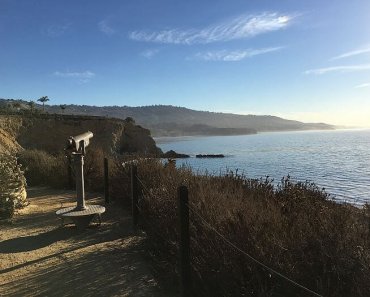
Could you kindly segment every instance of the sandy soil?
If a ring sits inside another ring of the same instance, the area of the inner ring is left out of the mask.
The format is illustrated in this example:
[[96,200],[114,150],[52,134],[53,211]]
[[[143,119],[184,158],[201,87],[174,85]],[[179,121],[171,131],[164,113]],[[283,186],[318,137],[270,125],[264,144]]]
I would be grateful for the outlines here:
[[[143,235],[136,235],[132,232],[130,216],[119,207],[110,206],[102,217],[102,226],[90,227],[82,232],[72,225],[62,227],[60,219],[55,215],[55,211],[61,208],[75,205],[74,193],[40,188],[33,188],[28,191],[30,205],[18,213],[12,223],[0,224],[0,296],[144,296],[163,297],[168,295],[162,292],[151,274],[150,269],[143,257]],[[87,196],[87,203],[102,204],[102,197]]]

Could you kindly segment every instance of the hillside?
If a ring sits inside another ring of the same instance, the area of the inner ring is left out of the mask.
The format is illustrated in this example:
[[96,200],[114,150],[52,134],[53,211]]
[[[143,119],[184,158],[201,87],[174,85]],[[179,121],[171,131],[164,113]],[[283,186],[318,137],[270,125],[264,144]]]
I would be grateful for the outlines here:
[[136,153],[157,155],[161,153],[160,149],[156,147],[155,143],[150,134],[150,131],[134,124],[133,122],[116,119],[109,119],[101,117],[65,115],[57,115],[40,114],[36,115],[0,115],[0,149],[3,151],[10,149],[17,150],[21,148],[32,149],[38,149],[53,153],[63,152],[67,138],[87,131],[91,131],[95,134],[91,142],[91,148],[97,148],[101,149],[107,154],[115,154]]
[[[123,119],[130,117],[134,118],[137,123],[147,128],[151,131],[153,136],[171,136],[194,135],[226,135],[251,134],[259,132],[274,131],[304,130],[325,129],[334,129],[334,126],[322,123],[305,123],[297,121],[288,120],[274,116],[262,115],[241,115],[226,113],[219,113],[193,110],[182,107],[178,107],[161,105],[137,107],[119,106],[105,106],[101,107],[82,105],[66,105],[65,113],[72,114],[93,115],[118,118]],[[59,106],[53,105],[46,105],[45,111],[58,114],[63,112]],[[10,103],[12,101],[0,100],[0,107]],[[22,103],[22,108],[28,108],[27,101],[16,101]],[[36,105],[36,108],[40,109],[41,105]]]
[[5,130],[1,128],[0,129],[0,152],[5,152],[18,151],[20,148],[19,144],[17,142],[12,135],[11,135]]

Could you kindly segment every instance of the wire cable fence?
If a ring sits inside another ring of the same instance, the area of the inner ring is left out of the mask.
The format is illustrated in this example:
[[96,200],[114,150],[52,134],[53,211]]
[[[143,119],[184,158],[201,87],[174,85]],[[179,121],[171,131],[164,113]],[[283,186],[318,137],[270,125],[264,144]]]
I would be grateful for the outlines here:
[[206,227],[215,233],[221,239],[231,247],[245,256],[271,273],[276,275],[294,285],[315,296],[322,297],[324,297],[323,296],[308,288],[296,282],[288,277],[268,266],[255,258],[240,248],[229,240],[217,230],[205,219],[196,211],[188,204],[187,205],[187,206],[191,212],[197,216],[203,223]]
[[[213,232],[220,239],[226,244],[234,250],[243,255],[251,261],[256,264],[270,273],[274,275],[296,287],[312,295],[313,296],[322,297],[324,296],[320,294],[293,280],[289,277],[285,275],[270,267],[254,257],[232,242],[228,239],[213,226],[196,210],[188,203],[186,203],[186,206],[190,212],[198,218],[206,228]],[[143,195],[147,195],[159,199],[159,198],[153,191],[149,190],[144,181],[136,175],[137,180],[143,190],[141,196],[138,201],[138,204],[145,199]],[[172,246],[174,245],[174,242],[171,242],[167,239],[154,228],[150,228],[153,233],[157,235],[163,241]],[[152,224],[148,221],[141,215],[141,220],[145,222],[146,226],[151,226]],[[137,206],[142,214],[144,211],[142,207],[138,205],[138,206]]]
[[[162,234],[155,229],[157,228],[151,227],[152,223],[147,220],[142,214],[139,219],[143,222],[144,222],[145,226],[150,229],[151,233],[152,232],[162,240],[162,241],[167,243],[167,245],[172,246],[177,246],[176,242],[171,241]],[[148,188],[142,180],[137,176],[137,179],[142,188],[147,195],[156,197],[157,198]],[[144,195],[140,195],[138,201],[137,206],[141,214],[145,211],[144,210],[141,206],[141,202],[144,201]]]

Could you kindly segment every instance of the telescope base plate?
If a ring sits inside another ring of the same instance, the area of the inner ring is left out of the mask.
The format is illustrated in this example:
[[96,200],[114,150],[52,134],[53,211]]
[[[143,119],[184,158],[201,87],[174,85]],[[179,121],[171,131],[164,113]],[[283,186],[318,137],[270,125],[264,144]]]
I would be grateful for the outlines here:
[[80,229],[85,229],[90,223],[94,216],[98,216],[99,222],[101,222],[100,215],[105,212],[105,208],[104,206],[96,205],[89,205],[83,210],[78,210],[77,207],[69,207],[60,209],[56,211],[56,215],[57,215],[63,219],[67,218],[71,219],[76,226]]

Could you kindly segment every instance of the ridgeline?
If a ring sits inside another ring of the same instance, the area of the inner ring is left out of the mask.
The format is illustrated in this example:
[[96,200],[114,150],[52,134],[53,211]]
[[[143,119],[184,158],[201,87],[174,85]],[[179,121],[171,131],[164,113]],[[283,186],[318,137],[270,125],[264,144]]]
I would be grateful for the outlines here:
[[[136,107],[122,106],[104,106],[100,107],[96,106],[80,105],[63,105],[63,109],[58,105],[45,105],[45,111],[49,113],[62,114],[101,116],[120,119],[133,118],[137,124],[141,125],[150,130],[152,135],[156,137],[165,136],[226,135],[239,135],[254,134],[259,132],[278,131],[322,130],[336,129],[333,125],[321,123],[305,123],[268,115],[242,115],[227,113],[219,113],[204,111],[198,111],[182,107],[177,107],[169,105],[160,105]],[[12,106],[15,103],[20,103],[17,108],[28,109],[30,108],[27,101],[21,100],[10,100],[0,99],[0,107]],[[34,109],[42,109],[41,105],[35,104]]]

